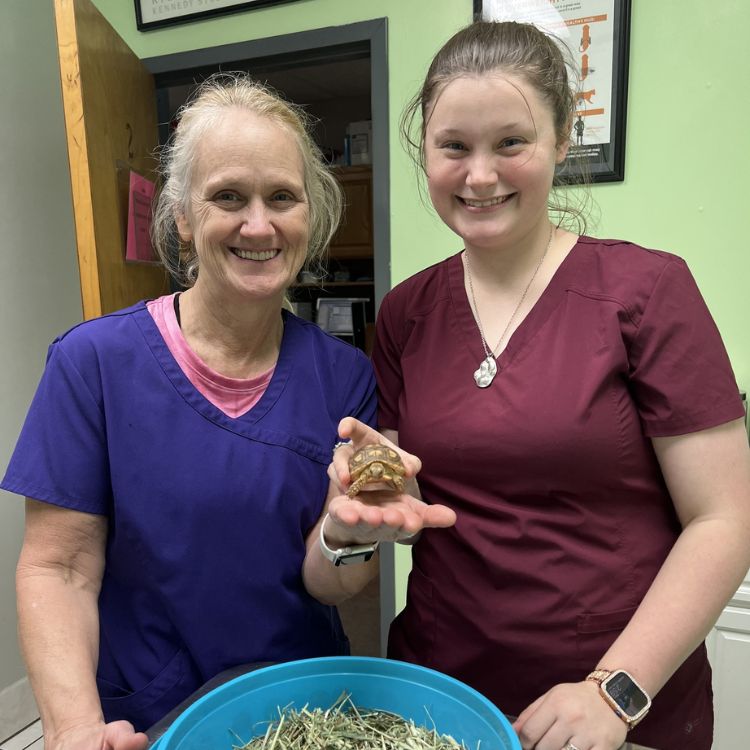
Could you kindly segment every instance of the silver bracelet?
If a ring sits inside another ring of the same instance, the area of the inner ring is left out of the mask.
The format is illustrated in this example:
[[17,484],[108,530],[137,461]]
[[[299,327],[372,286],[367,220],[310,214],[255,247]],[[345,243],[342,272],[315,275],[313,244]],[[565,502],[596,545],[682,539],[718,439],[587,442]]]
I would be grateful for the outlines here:
[[351,440],[341,440],[343,441],[338,441],[333,447],[332,451],[332,455],[335,454],[336,450],[342,446],[351,445]]

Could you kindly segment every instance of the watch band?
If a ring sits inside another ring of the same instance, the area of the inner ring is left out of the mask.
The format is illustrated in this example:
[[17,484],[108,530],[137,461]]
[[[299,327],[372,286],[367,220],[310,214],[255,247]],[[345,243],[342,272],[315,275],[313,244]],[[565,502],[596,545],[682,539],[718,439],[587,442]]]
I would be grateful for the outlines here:
[[[596,682],[601,696],[614,712],[627,726],[629,730],[636,726],[645,716],[651,707],[651,699],[647,693],[629,673],[624,670],[614,670],[598,669],[591,672],[585,679]],[[608,683],[615,680],[622,681],[623,677],[629,683],[631,688],[641,696],[641,707],[636,707],[634,716],[627,712],[632,709],[621,703],[617,699],[622,697],[622,693],[618,690],[611,694],[608,689]]]
[[320,526],[319,545],[322,555],[336,566],[355,564],[369,561],[379,546],[379,542],[375,542],[361,545],[354,545],[332,550],[326,543],[324,533],[325,523],[329,516],[327,513]]
[[599,686],[608,677],[612,674],[611,670],[599,669],[591,672],[585,679],[590,680],[596,682]]

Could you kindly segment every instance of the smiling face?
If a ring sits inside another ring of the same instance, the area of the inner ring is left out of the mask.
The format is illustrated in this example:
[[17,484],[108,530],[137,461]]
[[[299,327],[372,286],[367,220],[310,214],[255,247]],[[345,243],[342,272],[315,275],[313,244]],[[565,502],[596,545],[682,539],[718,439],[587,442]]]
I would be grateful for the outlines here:
[[433,205],[444,222],[463,239],[467,250],[491,249],[511,245],[547,232],[548,223],[547,202],[556,164],[563,160],[567,152],[567,140],[558,143],[551,110],[532,87],[520,77],[499,72],[491,74],[457,77],[440,88],[427,114],[424,144],[428,186]]
[[303,163],[296,139],[288,130],[271,120],[243,109],[235,108],[226,110],[202,138],[197,148],[187,213],[176,218],[181,239],[194,243],[200,264],[200,272],[196,283],[226,297],[281,302],[285,290],[294,280],[304,262],[308,244],[309,214],[304,185]]

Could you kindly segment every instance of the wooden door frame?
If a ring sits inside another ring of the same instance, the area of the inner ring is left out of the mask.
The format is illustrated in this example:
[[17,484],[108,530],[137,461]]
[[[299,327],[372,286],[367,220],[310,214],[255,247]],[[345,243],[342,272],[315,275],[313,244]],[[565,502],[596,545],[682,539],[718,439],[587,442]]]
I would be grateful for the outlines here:
[[[340,26],[324,28],[146,58],[141,61],[154,76],[157,91],[165,86],[185,81],[184,73],[203,69],[207,72],[223,67],[230,70],[253,64],[285,60],[297,67],[308,62],[323,62],[369,48],[372,127],[374,288],[376,310],[391,284],[389,116],[387,34],[387,17]],[[388,630],[395,613],[395,561],[394,544],[380,546],[380,651],[385,656]],[[163,99],[157,103],[160,124],[165,125],[169,114]]]

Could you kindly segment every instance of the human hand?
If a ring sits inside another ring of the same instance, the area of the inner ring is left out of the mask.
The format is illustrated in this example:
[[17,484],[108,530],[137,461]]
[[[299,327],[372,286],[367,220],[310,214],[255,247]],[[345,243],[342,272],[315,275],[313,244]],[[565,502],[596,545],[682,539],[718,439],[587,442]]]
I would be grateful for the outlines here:
[[145,750],[148,744],[148,738],[146,734],[139,732],[135,732],[134,727],[128,721],[115,721],[110,723],[98,722],[75,726],[56,733],[46,734],[44,738],[45,750]]
[[[349,469],[349,462],[356,451],[369,444],[378,444],[390,447],[398,453],[404,465],[405,473],[404,479],[408,482],[413,479],[421,469],[421,462],[418,457],[405,451],[383,435],[369,426],[353,417],[346,417],[340,421],[338,431],[340,438],[349,443],[339,443],[333,455],[333,459],[328,471],[330,480],[335,481],[343,494],[351,483],[351,477]],[[369,491],[376,489],[387,489],[389,485],[383,484],[368,483],[362,490]],[[411,488],[416,490],[416,485],[412,483]]]
[[599,694],[598,686],[592,681],[556,685],[526,708],[514,722],[513,729],[518,733],[523,750],[588,750],[592,748],[599,750],[617,750],[625,741],[627,729],[625,724],[606,703]]
[[[326,525],[326,537],[334,542],[351,543],[367,543],[375,541],[400,541],[410,538],[426,527],[447,527],[453,525],[456,519],[455,512],[443,505],[430,505],[422,501],[415,478],[422,465],[419,458],[403,450],[371,427],[351,417],[347,417],[339,423],[340,438],[352,440],[349,444],[343,445],[336,450],[329,471],[329,477],[340,494],[332,499],[328,507],[328,512],[331,520]],[[380,444],[390,447],[398,453],[404,465],[406,482],[403,491],[397,491],[383,483],[366,484],[354,498],[345,495],[350,483],[349,461],[356,451],[368,444]]]

